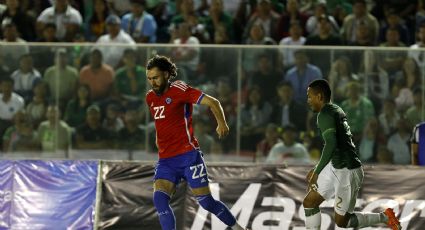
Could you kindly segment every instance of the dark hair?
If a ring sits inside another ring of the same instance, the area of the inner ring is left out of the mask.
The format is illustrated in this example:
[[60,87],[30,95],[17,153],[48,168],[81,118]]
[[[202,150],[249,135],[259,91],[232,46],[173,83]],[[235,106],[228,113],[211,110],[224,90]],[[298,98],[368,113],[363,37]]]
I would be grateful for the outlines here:
[[147,64],[147,70],[150,70],[156,67],[159,69],[159,70],[168,72],[170,76],[170,79],[172,79],[176,77],[177,75],[177,68],[175,64],[169,58],[165,56],[156,55],[150,59]]
[[327,81],[323,79],[317,79],[319,80],[315,80],[309,84],[309,87],[313,89],[319,93],[323,94],[325,102],[329,102],[331,98],[331,90],[328,81]]

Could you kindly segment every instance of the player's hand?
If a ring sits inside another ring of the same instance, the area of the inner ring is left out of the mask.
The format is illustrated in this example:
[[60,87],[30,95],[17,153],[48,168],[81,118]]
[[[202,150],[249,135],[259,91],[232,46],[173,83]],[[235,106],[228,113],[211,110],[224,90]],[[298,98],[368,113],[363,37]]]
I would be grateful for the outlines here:
[[227,124],[225,124],[221,125],[219,124],[216,129],[216,131],[218,135],[219,139],[220,139],[228,135],[229,131],[229,126],[228,128]]

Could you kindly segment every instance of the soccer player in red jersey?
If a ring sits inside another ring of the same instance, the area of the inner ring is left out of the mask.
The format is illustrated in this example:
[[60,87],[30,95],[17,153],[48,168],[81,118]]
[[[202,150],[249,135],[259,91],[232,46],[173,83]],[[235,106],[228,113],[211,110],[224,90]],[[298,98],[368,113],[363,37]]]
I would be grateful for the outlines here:
[[173,81],[177,74],[177,67],[168,57],[156,55],[147,62],[147,79],[152,88],[146,95],[146,102],[151,114],[155,121],[156,133],[156,142],[159,152],[159,160],[156,165],[154,180],[154,189],[153,200],[163,230],[176,230],[175,217],[169,203],[178,183],[183,179],[187,181],[198,202],[203,208],[217,216],[220,220],[232,229],[243,230],[229,210],[223,203],[214,199],[211,195],[206,167],[197,140],[194,136],[192,125],[192,114],[193,104],[207,105],[212,111],[217,122],[216,131],[220,139],[230,132],[222,108],[218,100],[190,86],[182,81]]

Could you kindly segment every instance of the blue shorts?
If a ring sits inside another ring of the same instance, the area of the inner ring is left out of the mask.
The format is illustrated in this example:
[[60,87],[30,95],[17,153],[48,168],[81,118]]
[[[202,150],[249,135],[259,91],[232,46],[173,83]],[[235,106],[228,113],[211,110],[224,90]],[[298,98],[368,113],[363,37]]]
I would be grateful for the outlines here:
[[205,187],[209,185],[208,176],[207,170],[203,158],[202,153],[198,150],[194,150],[189,152],[169,158],[164,158],[159,160],[156,165],[155,170],[154,180],[160,179],[164,179],[172,182],[176,185],[183,179],[187,181],[191,188],[196,188]]

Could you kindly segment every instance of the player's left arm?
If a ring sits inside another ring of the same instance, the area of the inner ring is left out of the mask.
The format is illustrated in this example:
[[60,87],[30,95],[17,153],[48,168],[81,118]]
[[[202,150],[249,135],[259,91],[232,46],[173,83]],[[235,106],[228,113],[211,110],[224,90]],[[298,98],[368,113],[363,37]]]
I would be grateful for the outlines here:
[[217,122],[217,126],[216,131],[220,139],[221,138],[225,136],[229,133],[229,128],[226,121],[224,112],[220,102],[215,98],[206,94],[205,93],[200,102],[200,104],[205,105],[207,105],[211,110],[212,111]]
[[310,185],[316,183],[318,176],[325,166],[329,163],[331,159],[337,144],[336,131],[336,127],[335,120],[330,116],[326,114],[320,114],[318,118],[318,123],[319,127],[322,132],[322,137],[324,141],[324,145],[320,159],[313,172],[310,181]]

